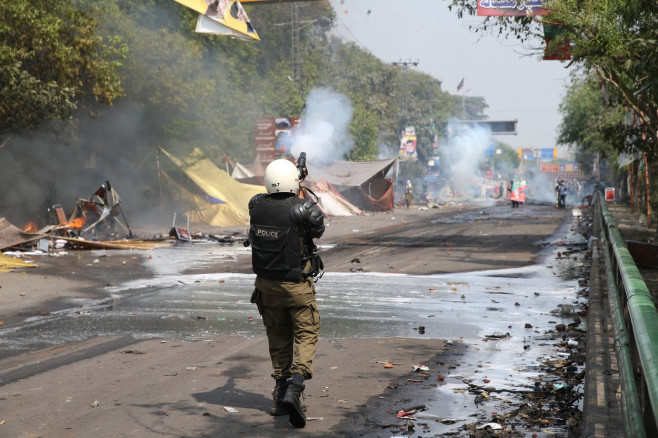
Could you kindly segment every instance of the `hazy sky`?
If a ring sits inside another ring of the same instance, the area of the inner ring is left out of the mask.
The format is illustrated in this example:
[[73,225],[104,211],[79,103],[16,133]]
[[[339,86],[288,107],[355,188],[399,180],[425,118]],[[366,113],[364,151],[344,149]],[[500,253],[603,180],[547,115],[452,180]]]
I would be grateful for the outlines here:
[[[486,112],[491,120],[518,120],[516,136],[497,136],[498,139],[516,148],[546,148],[555,146],[556,132],[561,120],[558,108],[568,82],[568,71],[560,61],[543,61],[534,56],[523,55],[528,52],[515,40],[507,40],[491,35],[481,35],[467,29],[469,25],[480,23],[485,17],[467,17],[460,20],[454,12],[447,11],[448,1],[439,0],[330,0],[338,15],[336,33],[345,39],[356,43],[387,63],[398,61],[419,61],[416,70],[429,74],[442,82],[442,88],[449,93],[484,97],[489,107]],[[465,85],[458,94],[457,87],[463,77]],[[539,47],[543,42],[538,38],[533,46]]]

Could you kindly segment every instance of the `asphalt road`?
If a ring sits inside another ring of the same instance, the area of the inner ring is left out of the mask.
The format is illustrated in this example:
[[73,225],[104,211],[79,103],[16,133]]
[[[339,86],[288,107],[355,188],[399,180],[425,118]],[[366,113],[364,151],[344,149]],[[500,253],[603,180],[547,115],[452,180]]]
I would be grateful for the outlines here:
[[[472,375],[496,362],[497,350],[523,348],[529,341],[514,332],[509,344],[494,331],[491,344],[479,354],[481,339],[443,339],[440,332],[419,337],[417,317],[409,317],[410,337],[323,337],[318,351],[316,377],[308,383],[307,398],[311,420],[303,431],[293,430],[285,419],[268,417],[271,382],[265,337],[216,333],[204,319],[195,321],[195,340],[167,336],[153,339],[131,330],[62,344],[58,343],[0,361],[0,437],[92,437],[137,436],[141,437],[276,436],[284,434],[311,436],[390,436],[411,432],[416,423],[415,436],[429,436],[448,427],[457,432],[463,423],[484,424],[490,419],[491,405],[484,417],[473,402],[482,392],[470,392],[462,374]],[[501,280],[515,286],[483,286],[482,293],[489,297],[488,315],[494,315],[481,326],[511,330],[512,323],[497,317],[495,312],[524,312],[532,307],[536,296],[549,296],[522,289],[529,274],[522,268],[543,263],[549,246],[568,237],[567,211],[536,204],[512,210],[507,204],[466,206],[424,211],[397,211],[354,218],[333,218],[320,242],[327,273],[392,274],[390,285],[405,283],[394,275],[407,274],[445,289],[446,297],[459,312],[459,292],[469,301],[467,279],[453,274],[487,270],[508,270]],[[27,273],[25,283],[45,281],[49,274],[67,278],[72,282],[91,282],[82,290],[95,300],[127,281],[153,280],[157,254],[105,252],[99,264],[97,253],[80,251],[68,257],[42,259],[39,274]],[[179,276],[187,276],[249,272],[248,253],[238,252],[227,262],[190,264]],[[535,312],[545,326],[533,336],[538,355],[550,336],[548,309],[534,309],[513,323],[515,330]],[[440,407],[440,401],[455,403],[437,391],[444,385],[461,393],[455,426]],[[432,406],[430,420],[398,419],[396,412],[420,404]],[[61,311],[75,302],[60,300],[43,302],[38,308],[41,313]],[[416,364],[428,364],[427,376],[419,377],[413,370]],[[35,323],[35,312],[21,312],[22,323]],[[557,262],[565,272],[573,267],[567,259]],[[140,318],[123,309],[124,322]],[[3,330],[20,331],[20,320]],[[396,300],[387,306],[405,306],[405,301]],[[433,295],[434,285],[421,292]],[[423,277],[431,274],[450,275],[446,277]],[[565,300],[559,291],[555,303]],[[543,436],[541,429],[527,431],[533,433]],[[555,436],[555,430],[547,430],[547,435]]]

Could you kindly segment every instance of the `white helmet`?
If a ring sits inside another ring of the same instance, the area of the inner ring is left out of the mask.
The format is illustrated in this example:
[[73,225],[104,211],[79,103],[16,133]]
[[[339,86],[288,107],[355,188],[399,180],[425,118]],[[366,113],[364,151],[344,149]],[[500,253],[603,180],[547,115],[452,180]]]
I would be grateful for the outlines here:
[[268,193],[292,193],[296,194],[299,190],[300,185],[299,172],[296,166],[291,161],[284,159],[278,159],[271,162],[265,169],[264,180],[266,188]]

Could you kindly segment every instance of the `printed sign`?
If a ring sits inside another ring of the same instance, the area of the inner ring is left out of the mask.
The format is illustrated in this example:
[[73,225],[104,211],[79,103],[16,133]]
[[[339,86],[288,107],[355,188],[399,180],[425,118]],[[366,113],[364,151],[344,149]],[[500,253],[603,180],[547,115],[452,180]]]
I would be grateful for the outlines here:
[[520,0],[516,1],[504,0],[478,0],[477,7],[477,16],[515,16],[538,15],[544,15],[549,12],[543,7],[543,0]]
[[296,117],[264,118],[256,120],[256,126],[254,135],[255,149],[255,156],[260,158],[261,164],[265,166],[275,159],[280,158],[286,158],[290,157],[291,137],[293,129],[301,124],[301,119]]
[[400,141],[399,156],[401,160],[410,161],[416,161],[418,157],[417,156],[417,139],[415,129],[412,125],[404,129],[401,133]]
[[527,186],[526,179],[524,178],[515,177],[512,181],[512,184],[510,198],[511,201],[515,201],[523,203],[526,201],[526,190]]

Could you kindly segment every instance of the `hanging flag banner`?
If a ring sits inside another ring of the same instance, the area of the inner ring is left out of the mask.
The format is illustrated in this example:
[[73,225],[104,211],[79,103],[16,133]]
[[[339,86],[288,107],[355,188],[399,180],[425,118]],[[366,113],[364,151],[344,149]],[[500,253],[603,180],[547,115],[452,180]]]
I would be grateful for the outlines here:
[[544,0],[520,0],[516,1],[510,0],[478,0],[477,7],[477,16],[515,16],[538,15],[544,15],[549,12],[543,7]]
[[568,39],[564,37],[565,31],[562,27],[546,23],[543,23],[544,39],[546,45],[544,52],[543,60],[571,60],[570,43]]
[[231,36],[239,39],[253,41],[260,41],[259,37],[252,25],[239,0],[174,0],[177,2],[201,14],[197,23],[196,32]]
[[401,160],[408,161],[417,161],[417,139],[415,129],[412,125],[402,130],[401,135],[399,152],[399,156]]

